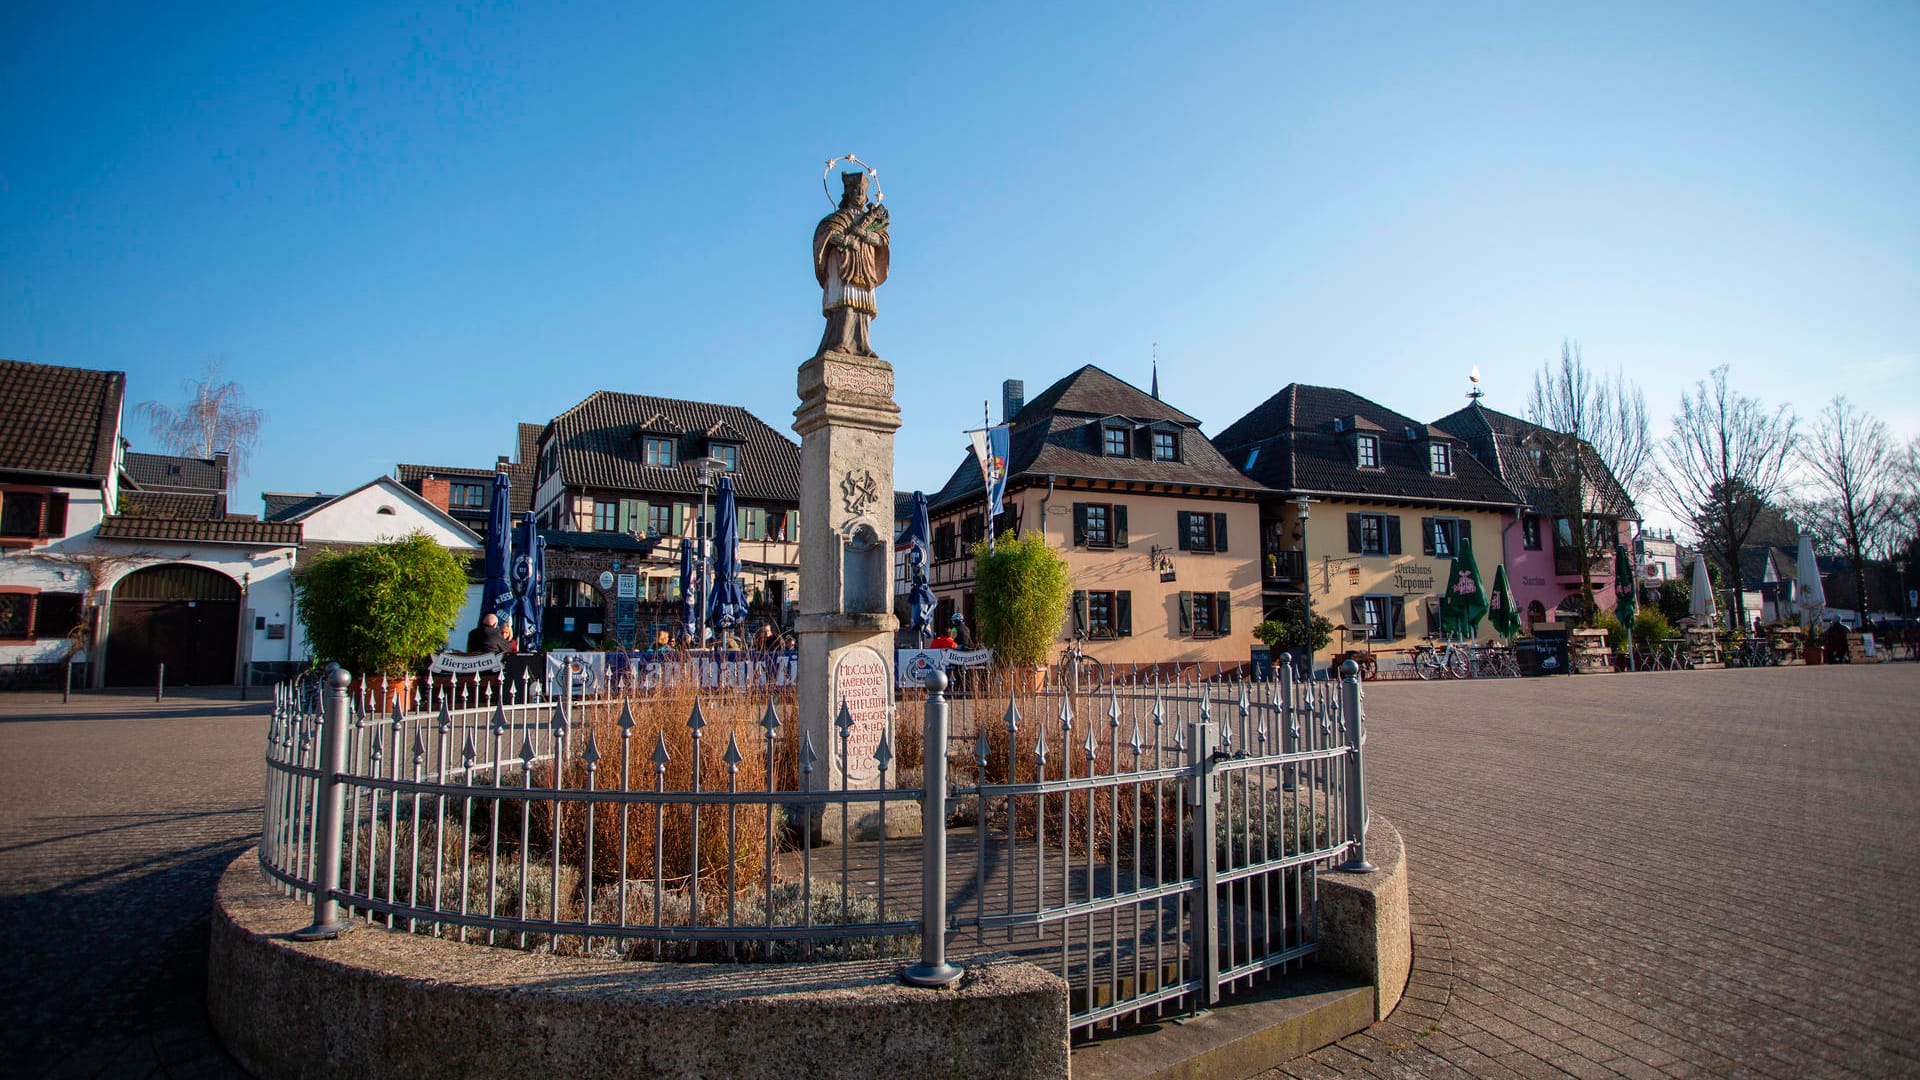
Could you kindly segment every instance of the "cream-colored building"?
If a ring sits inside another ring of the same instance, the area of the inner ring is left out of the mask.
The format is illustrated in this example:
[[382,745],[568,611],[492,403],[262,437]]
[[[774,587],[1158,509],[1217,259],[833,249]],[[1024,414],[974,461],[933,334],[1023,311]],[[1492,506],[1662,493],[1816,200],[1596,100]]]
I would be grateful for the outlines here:
[[[1260,562],[1268,617],[1286,617],[1303,598],[1337,627],[1330,644],[1316,655],[1322,663],[1344,648],[1402,652],[1437,630],[1438,605],[1454,556],[1464,541],[1470,545],[1487,591],[1503,558],[1505,531],[1518,527],[1517,496],[1468,452],[1463,440],[1344,390],[1291,384],[1226,429],[1213,441],[1234,466],[1272,490],[1262,509]],[[1482,620],[1480,637],[1492,637],[1491,625]]]
[[[1062,379],[1029,402],[1006,401],[1006,414],[1012,417],[1008,487],[996,533],[1041,531],[1067,561],[1075,591],[1058,638],[1063,650],[1076,631],[1084,632],[1086,654],[1107,664],[1168,665],[1248,662],[1262,609],[1262,586],[1257,558],[1261,497],[1271,494],[1236,471],[1199,431],[1199,421],[1090,364]],[[972,544],[987,535],[985,489],[978,466],[969,454],[942,489],[929,498],[933,553],[930,581],[941,604],[936,623],[943,628],[957,611],[969,629],[976,629]]]

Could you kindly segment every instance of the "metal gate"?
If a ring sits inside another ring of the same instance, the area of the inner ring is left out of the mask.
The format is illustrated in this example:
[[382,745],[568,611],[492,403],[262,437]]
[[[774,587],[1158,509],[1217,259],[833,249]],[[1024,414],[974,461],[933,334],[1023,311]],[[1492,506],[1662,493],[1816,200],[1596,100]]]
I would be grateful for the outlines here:
[[1071,987],[1071,1026],[1087,1033],[1137,1014],[1205,1007],[1226,991],[1299,961],[1315,950],[1317,867],[1365,862],[1354,821],[1365,814],[1357,767],[1362,738],[1360,682],[1297,682],[1285,671],[1281,682],[1148,685],[1042,696],[1047,716],[1026,715],[1011,704],[999,724],[983,724],[974,742],[974,783],[952,789],[974,824],[950,837],[954,919],[955,940],[1021,954],[1056,971]]

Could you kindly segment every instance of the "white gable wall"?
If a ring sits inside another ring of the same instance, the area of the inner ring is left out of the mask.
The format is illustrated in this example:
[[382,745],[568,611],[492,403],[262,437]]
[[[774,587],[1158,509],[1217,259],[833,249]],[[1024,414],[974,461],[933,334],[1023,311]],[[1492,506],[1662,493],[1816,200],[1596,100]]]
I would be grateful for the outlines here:
[[333,500],[301,519],[304,540],[311,542],[364,544],[399,539],[419,529],[444,547],[458,551],[478,551],[481,545],[478,539],[389,478]]

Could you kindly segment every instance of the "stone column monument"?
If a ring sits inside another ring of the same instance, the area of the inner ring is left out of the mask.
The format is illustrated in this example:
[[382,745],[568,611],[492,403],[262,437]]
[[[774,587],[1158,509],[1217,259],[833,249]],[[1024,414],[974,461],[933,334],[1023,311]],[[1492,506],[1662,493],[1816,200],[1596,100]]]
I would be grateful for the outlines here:
[[[800,595],[795,628],[798,639],[800,732],[818,757],[803,781],[810,789],[876,788],[882,779],[875,754],[884,738],[891,746],[894,705],[893,524],[893,437],[900,424],[892,368],[871,351],[869,327],[875,313],[874,292],[886,279],[889,260],[888,216],[878,197],[869,198],[870,170],[842,173],[843,194],[833,212],[821,221],[814,234],[813,261],[828,326],[816,354],[799,367],[795,430],[801,437]],[[856,808],[845,823],[849,839],[873,838],[888,827],[877,813]],[[829,807],[815,818],[820,840],[838,842],[843,832],[840,807]],[[907,821],[913,808],[906,806],[894,816]]]

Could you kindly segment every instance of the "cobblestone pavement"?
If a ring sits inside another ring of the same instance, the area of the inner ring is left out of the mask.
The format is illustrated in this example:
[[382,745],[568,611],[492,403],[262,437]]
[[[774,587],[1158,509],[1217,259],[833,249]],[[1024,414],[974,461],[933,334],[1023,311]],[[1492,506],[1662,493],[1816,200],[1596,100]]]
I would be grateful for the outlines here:
[[1386,1021],[1266,1077],[1916,1076],[1920,1067],[1920,664],[1869,667],[1688,672],[1472,683],[1368,685],[1369,789],[1377,808],[1398,826],[1408,846],[1416,967],[1405,1002]]
[[0,1024],[9,1035],[0,1073],[24,1076],[243,1076],[212,1039],[203,1013],[208,911],[217,876],[258,834],[266,704],[238,702],[230,691],[171,691],[161,706],[142,695],[77,695],[63,707],[57,695],[0,694],[0,973]]
[[[1389,1020],[1267,1077],[1834,1076],[1920,1074],[1920,843],[1920,664],[1859,668],[1700,672],[1473,683],[1369,685],[1371,793],[1408,842],[1416,950],[1409,996]],[[202,1005],[208,908],[217,874],[257,833],[264,706],[217,698],[75,697],[0,696],[0,1021],[12,1037],[0,1073],[34,1076],[238,1076],[208,1034]]]

